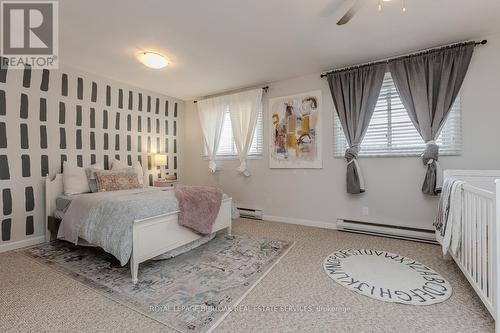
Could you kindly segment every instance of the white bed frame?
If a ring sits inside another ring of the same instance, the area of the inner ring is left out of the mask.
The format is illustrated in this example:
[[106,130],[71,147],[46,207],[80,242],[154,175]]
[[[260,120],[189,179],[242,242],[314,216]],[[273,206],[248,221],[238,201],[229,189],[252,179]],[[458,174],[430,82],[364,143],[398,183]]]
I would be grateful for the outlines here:
[[496,333],[500,332],[500,326],[498,322],[500,318],[500,308],[499,304],[500,296],[500,275],[499,271],[500,267],[500,213],[500,170],[444,170],[444,177],[456,177],[464,181],[462,193],[462,225],[460,246],[456,255],[451,255],[496,322],[495,327]]
[[[130,262],[130,266],[133,284],[138,283],[138,272],[139,264],[166,252],[187,244],[202,237],[202,236],[178,224],[178,211],[170,213],[151,217],[145,219],[135,220],[133,224],[133,248]],[[46,177],[45,196],[46,214],[46,225],[49,216],[53,216],[56,206],[56,201],[57,197],[63,194],[63,185],[62,174],[57,174],[54,179]],[[226,228],[229,235],[231,234],[231,198],[227,198],[222,201],[221,208],[211,231],[215,232]],[[50,241],[50,232],[47,225],[46,226],[46,242]]]

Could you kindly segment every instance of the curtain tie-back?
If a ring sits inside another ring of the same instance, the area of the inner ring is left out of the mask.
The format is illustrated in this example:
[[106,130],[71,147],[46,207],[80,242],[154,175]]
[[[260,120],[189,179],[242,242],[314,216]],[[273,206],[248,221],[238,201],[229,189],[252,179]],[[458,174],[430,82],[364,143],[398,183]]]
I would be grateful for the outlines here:
[[211,173],[215,173],[216,172],[216,168],[217,166],[215,161],[211,160],[209,162],[209,169]]
[[[348,170],[352,169],[357,178],[358,184],[349,184],[353,181],[347,176],[348,188],[348,192],[353,194],[357,193],[361,193],[365,191],[365,184],[363,175],[362,175],[360,166],[357,160],[358,155],[360,150],[359,145],[353,145],[346,149],[345,154],[345,158],[347,162]],[[349,188],[354,188],[358,187],[360,191],[350,191]]]
[[345,154],[345,158],[349,164],[355,161],[357,158],[359,154],[359,145],[353,145],[346,149]]
[[248,172],[246,160],[240,160],[240,165],[237,170],[247,177],[251,176],[250,175],[249,170]]
[[429,140],[431,141],[426,142],[426,147],[422,155],[422,160],[424,165],[431,164],[438,161],[439,155],[439,147],[435,142],[434,140]]
[[426,142],[426,147],[422,155],[422,162],[427,168],[426,176],[422,188],[422,193],[433,195],[437,195],[441,190],[443,182],[442,173],[442,169],[438,161],[439,155],[439,147],[434,140],[429,140],[431,141]]

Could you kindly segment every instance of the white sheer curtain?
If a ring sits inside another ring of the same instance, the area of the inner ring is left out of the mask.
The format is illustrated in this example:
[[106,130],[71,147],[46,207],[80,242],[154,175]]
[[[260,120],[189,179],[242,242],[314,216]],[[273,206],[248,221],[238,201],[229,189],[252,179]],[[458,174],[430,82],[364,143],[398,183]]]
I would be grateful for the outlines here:
[[252,142],[255,131],[258,116],[262,108],[262,89],[258,89],[247,91],[235,94],[229,95],[229,109],[232,128],[235,143],[240,159],[240,165],[237,170],[248,177],[250,174],[247,168],[246,162]]
[[223,126],[224,114],[225,111],[228,106],[228,99],[224,96],[197,101],[198,114],[209,160],[209,169],[213,174],[216,170],[216,153],[218,149]]

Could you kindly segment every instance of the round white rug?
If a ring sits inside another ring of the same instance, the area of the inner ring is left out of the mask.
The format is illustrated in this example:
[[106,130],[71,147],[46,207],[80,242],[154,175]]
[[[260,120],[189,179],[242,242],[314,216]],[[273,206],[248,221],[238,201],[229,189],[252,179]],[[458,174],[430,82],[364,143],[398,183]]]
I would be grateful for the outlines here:
[[409,258],[385,251],[366,249],[350,249],[338,251],[328,256],[324,262],[324,270],[334,281],[355,292],[378,300],[413,305],[428,305],[443,302],[451,296],[452,290],[451,285],[438,273],[421,263]]

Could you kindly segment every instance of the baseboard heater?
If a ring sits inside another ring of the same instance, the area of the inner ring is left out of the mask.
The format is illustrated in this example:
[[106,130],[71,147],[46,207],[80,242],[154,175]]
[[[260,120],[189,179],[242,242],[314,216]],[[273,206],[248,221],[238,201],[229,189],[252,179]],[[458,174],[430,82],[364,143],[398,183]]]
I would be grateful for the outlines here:
[[337,219],[337,229],[341,231],[372,235],[415,241],[428,243],[437,244],[435,237],[435,232],[432,230],[407,227],[375,223],[342,219]]
[[263,214],[262,210],[256,209],[247,208],[237,207],[237,209],[240,215],[240,217],[245,218],[260,220],[264,219],[263,218]]

